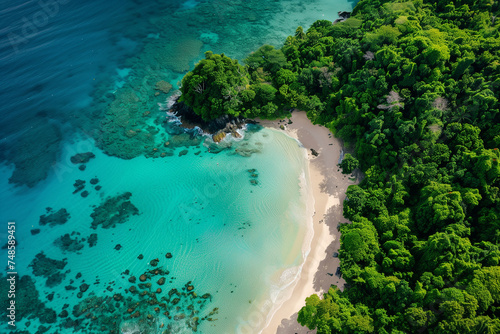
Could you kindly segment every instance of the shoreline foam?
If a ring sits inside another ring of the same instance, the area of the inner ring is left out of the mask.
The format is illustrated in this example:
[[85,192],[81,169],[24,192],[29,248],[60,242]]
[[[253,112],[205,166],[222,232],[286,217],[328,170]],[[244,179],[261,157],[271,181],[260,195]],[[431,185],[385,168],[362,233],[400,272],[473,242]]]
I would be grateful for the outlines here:
[[[355,183],[341,173],[337,166],[342,147],[341,141],[333,136],[326,127],[312,124],[303,111],[294,111],[291,118],[292,124],[277,121],[259,120],[260,124],[269,128],[280,129],[280,125],[284,125],[286,134],[300,142],[307,151],[307,155],[310,186],[312,190],[312,200],[314,207],[312,218],[313,233],[309,251],[303,263],[294,284],[290,284],[286,297],[276,309],[271,311],[268,315],[265,327],[259,332],[263,334],[273,333],[312,333],[307,328],[300,326],[297,322],[297,313],[305,304],[305,299],[311,295],[327,292],[330,285],[336,285],[343,290],[344,280],[334,275],[340,259],[333,257],[333,252],[337,252],[340,244],[340,234],[337,229],[337,223],[347,221],[342,215],[345,192],[348,186]],[[314,149],[320,154],[316,157],[312,155],[310,149]]]

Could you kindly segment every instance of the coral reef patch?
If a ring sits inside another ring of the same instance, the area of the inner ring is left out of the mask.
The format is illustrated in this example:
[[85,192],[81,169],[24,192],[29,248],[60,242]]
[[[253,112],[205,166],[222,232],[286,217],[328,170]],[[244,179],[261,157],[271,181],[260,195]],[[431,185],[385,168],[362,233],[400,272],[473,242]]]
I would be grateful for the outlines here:
[[[30,319],[36,316],[39,319],[41,323],[54,323],[56,320],[56,312],[52,309],[45,306],[39,299],[39,293],[32,278],[28,274],[20,277],[16,277],[16,295],[15,299],[16,303],[16,321],[19,322],[25,318],[29,318]],[[7,309],[10,305],[10,299],[7,293],[2,293],[0,296],[0,314],[3,318],[7,313]],[[0,291],[9,291],[9,282],[6,277],[0,274]]]
[[91,160],[91,159],[95,158],[95,155],[91,152],[88,152],[84,153],[80,153],[76,154],[70,158],[70,161],[74,164],[84,164]]
[[63,270],[67,263],[66,259],[60,260],[51,259],[45,255],[43,251],[39,252],[28,266],[32,267],[34,276],[46,277],[46,286],[51,287],[60,284],[65,277],[66,273],[60,272]]
[[64,224],[69,220],[70,216],[70,215],[64,207],[56,212],[54,212],[52,208],[47,208],[47,214],[43,215],[40,216],[39,224],[42,226],[48,225],[52,227],[56,225],[60,225]]
[[55,245],[60,248],[63,252],[63,253],[68,252],[76,252],[81,250],[84,246],[84,242],[83,240],[76,237],[75,238],[71,238],[71,236],[67,233],[62,236],[58,238],[54,241],[54,245]]
[[129,200],[132,195],[129,191],[125,193],[114,197],[107,198],[100,206],[96,207],[91,215],[92,220],[91,228],[95,229],[99,226],[105,229],[116,227],[116,224],[124,223],[133,215],[138,215],[139,211]]

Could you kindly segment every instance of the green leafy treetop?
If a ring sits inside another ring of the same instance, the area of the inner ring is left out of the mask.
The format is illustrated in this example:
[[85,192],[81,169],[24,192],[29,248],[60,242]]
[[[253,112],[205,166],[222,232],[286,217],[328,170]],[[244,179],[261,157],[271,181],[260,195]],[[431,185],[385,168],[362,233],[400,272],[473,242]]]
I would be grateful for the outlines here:
[[246,69],[236,61],[222,54],[215,54],[210,51],[206,51],[204,59],[199,62],[192,71],[186,74],[182,80],[182,85],[181,89],[182,95],[179,101],[184,102],[206,121],[211,120],[226,115],[239,116],[243,109],[242,104],[248,102],[249,78]]
[[359,167],[359,161],[349,153],[346,153],[342,161],[339,165],[342,169],[342,173],[344,174],[348,174],[352,173],[353,170]]

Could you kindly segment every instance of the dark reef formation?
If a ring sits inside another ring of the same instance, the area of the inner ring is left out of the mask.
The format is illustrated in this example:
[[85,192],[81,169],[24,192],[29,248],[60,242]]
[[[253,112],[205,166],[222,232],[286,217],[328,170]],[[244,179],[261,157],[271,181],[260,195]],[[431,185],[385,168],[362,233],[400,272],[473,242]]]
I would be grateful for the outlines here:
[[76,237],[77,238],[73,238],[68,234],[64,234],[64,235],[58,238],[54,241],[54,244],[58,247],[64,252],[76,252],[80,250],[84,247],[84,242],[83,240]]
[[[76,330],[83,328],[90,331],[103,332],[117,334],[139,325],[141,333],[156,333],[158,328],[164,333],[175,333],[178,328],[188,327],[194,332],[198,332],[198,326],[205,321],[213,321],[218,320],[214,317],[218,312],[218,308],[204,311],[206,306],[213,298],[209,293],[199,294],[195,293],[195,286],[189,281],[181,287],[163,291],[169,271],[157,266],[139,275],[140,284],[136,284],[136,278],[127,270],[121,275],[130,275],[128,279],[130,286],[120,293],[113,293],[114,282],[110,283],[106,290],[112,293],[104,296],[99,296],[92,292],[74,307],[71,314],[61,311],[59,317],[67,319],[62,326]],[[162,323],[158,315],[167,316],[168,322]],[[159,259],[151,260],[158,264]],[[170,282],[175,279],[171,277]]]
[[61,225],[67,222],[70,217],[70,215],[64,207],[56,212],[54,212],[52,208],[47,208],[47,214],[43,215],[40,216],[39,224],[42,226],[48,225],[52,227],[56,225]]
[[[16,303],[16,322],[18,322],[25,318],[31,318],[36,316],[40,321],[42,323],[54,323],[56,320],[56,312],[52,309],[46,307],[39,299],[39,293],[32,278],[25,274],[24,276],[16,278],[16,295],[15,299]],[[7,309],[11,303],[7,293],[2,293],[0,296],[0,314],[2,318],[7,319],[4,315],[7,315]],[[9,283],[6,278],[6,277],[0,274],[0,291],[4,292],[9,291]]]
[[90,215],[93,219],[91,226],[95,230],[99,226],[106,229],[116,227],[116,224],[124,223],[133,215],[138,215],[139,211],[129,200],[132,195],[130,192],[126,192],[126,193],[106,199],[101,205],[94,209],[93,213]]
[[62,272],[67,263],[66,259],[60,260],[51,259],[45,255],[43,251],[39,252],[28,266],[33,268],[33,274],[36,276],[46,277],[46,286],[51,287],[55,286],[61,283],[67,274]]
[[78,180],[77,179],[73,185],[75,189],[73,192],[73,194],[75,194],[84,189],[86,181],[79,179]]
[[96,157],[95,156],[92,152],[86,152],[84,153],[79,153],[71,157],[70,160],[73,164],[84,164],[88,162],[92,159]]
[[92,247],[96,245],[97,243],[98,237],[97,233],[92,233],[87,239],[87,241],[89,245],[89,247]]

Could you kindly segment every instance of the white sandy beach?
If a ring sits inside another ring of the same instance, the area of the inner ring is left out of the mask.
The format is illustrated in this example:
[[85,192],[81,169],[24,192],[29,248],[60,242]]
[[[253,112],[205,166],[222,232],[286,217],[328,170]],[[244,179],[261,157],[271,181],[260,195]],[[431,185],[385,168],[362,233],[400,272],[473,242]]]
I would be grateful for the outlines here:
[[[273,315],[270,321],[261,333],[265,334],[316,333],[296,323],[297,313],[305,304],[305,298],[315,293],[320,295],[328,290],[332,284],[342,289],[346,281],[334,275],[339,264],[339,258],[333,257],[333,253],[338,251],[340,245],[339,234],[337,227],[338,223],[347,221],[342,215],[342,207],[347,187],[357,182],[349,180],[348,175],[343,175],[337,166],[342,148],[342,144],[340,140],[334,137],[326,127],[312,124],[307,117],[305,112],[295,110],[292,114],[292,124],[288,124],[288,121],[276,121],[258,120],[261,125],[278,129],[283,125],[287,134],[299,140],[308,151],[310,181],[313,188],[314,206],[313,226],[314,234],[311,245],[311,250],[305,261],[298,281],[291,292],[290,296]],[[315,149],[319,154],[316,158],[309,149]]]

